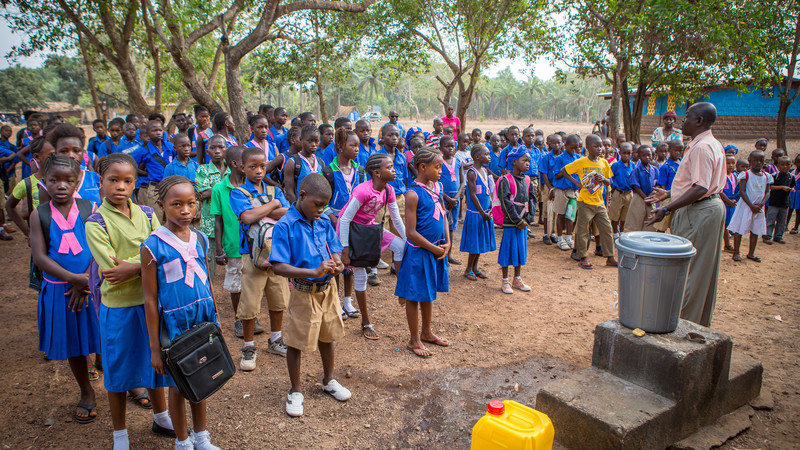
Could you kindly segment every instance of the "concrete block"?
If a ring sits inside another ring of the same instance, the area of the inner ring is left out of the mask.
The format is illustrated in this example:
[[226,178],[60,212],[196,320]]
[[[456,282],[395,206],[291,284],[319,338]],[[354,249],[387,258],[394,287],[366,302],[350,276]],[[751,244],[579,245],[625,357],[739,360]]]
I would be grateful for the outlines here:
[[695,433],[669,447],[670,450],[705,450],[718,447],[747,429],[752,425],[752,418],[754,411],[750,406],[744,406],[718,419],[714,424],[703,427]]
[[548,415],[554,425],[556,442],[569,448],[584,449],[623,449],[664,448],[675,440],[674,429],[682,419],[673,401],[601,370],[589,368],[566,379],[554,381],[541,389],[536,400],[536,409]]
[[[678,402],[685,400],[705,402],[713,402],[718,386],[727,382],[732,343],[727,335],[684,320],[680,321],[678,327],[674,332],[665,334],[647,334],[642,337],[633,336],[630,329],[620,324],[618,320],[611,320],[596,326],[592,365],[649,390]],[[689,340],[689,333],[701,339]]]
[[[713,410],[707,411],[704,418],[717,417],[731,412],[749,403],[760,395],[762,382],[763,368],[759,361],[747,355],[735,351],[731,356],[729,382],[720,387],[717,393]],[[703,423],[710,423],[707,419]]]

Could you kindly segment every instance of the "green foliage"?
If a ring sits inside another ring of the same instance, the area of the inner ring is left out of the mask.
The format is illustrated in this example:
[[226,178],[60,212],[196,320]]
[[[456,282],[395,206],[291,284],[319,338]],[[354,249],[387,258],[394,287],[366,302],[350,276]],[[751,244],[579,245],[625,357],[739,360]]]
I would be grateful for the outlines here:
[[36,108],[44,105],[45,100],[41,89],[42,83],[42,78],[39,70],[25,68],[18,65],[13,67],[0,71],[0,108],[6,111],[21,111],[25,109]]

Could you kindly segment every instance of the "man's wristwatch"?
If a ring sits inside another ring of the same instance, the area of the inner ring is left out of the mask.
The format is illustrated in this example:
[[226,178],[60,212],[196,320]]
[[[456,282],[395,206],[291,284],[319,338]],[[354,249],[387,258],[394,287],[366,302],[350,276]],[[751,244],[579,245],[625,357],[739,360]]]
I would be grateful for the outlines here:
[[665,217],[670,215],[671,213],[671,212],[666,206],[662,206],[661,209],[663,212]]

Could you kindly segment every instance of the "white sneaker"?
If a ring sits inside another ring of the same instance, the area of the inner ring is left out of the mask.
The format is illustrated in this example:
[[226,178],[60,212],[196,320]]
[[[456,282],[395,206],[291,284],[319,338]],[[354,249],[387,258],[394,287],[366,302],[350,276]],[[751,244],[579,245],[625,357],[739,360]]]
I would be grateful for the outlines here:
[[381,259],[376,267],[378,269],[387,269],[391,266],[390,265]]
[[254,370],[256,366],[257,352],[256,348],[253,346],[247,346],[242,348],[242,358],[240,362],[240,369],[243,371],[250,371]]
[[286,406],[286,412],[289,416],[294,417],[299,417],[303,415],[303,405],[304,397],[302,393],[296,392],[292,392],[287,395]]
[[557,244],[558,248],[564,251],[570,250],[570,247],[567,241],[562,238],[562,239],[559,240]]
[[572,239],[566,239],[567,243],[570,249],[574,249],[574,240]]
[[282,337],[274,341],[268,339],[268,347],[267,352],[275,354],[281,356],[286,357],[287,353],[287,347],[284,343]]
[[220,448],[210,443],[210,433],[206,430],[198,433],[192,432],[191,435],[191,440],[194,441],[194,450],[220,450]]
[[341,385],[334,379],[331,379],[327,385],[322,386],[323,391],[331,395],[336,399],[340,401],[346,401],[351,398],[351,392],[346,388]]

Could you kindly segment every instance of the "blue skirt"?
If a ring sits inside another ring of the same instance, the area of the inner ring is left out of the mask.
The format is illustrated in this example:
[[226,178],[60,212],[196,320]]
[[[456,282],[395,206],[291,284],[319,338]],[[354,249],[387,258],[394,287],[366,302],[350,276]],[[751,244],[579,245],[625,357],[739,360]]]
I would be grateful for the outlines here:
[[514,227],[504,227],[502,237],[501,243],[498,255],[498,263],[501,267],[518,266],[526,265],[527,259],[527,228],[521,229]]
[[447,258],[439,260],[430,251],[411,245],[407,242],[404,247],[403,258],[398,272],[395,295],[410,301],[423,302],[433,302],[436,298],[438,292],[449,292],[449,272]]
[[101,336],[105,389],[110,392],[125,392],[132,389],[144,387],[150,389],[161,387],[176,386],[170,377],[157,374],[151,366],[151,355],[145,317],[144,305],[119,308],[109,308],[101,303],[100,310]]
[[449,224],[449,231],[455,231],[458,225],[459,218],[460,212],[461,201],[460,198],[457,204],[452,210],[447,210],[447,216]]
[[790,207],[791,209],[800,210],[800,192],[795,191],[797,192],[790,193]]
[[471,254],[480,254],[496,250],[496,240],[494,230],[494,223],[492,220],[484,221],[479,213],[467,209],[461,237],[460,251]]
[[79,312],[73,312],[69,306],[70,296],[66,293],[73,286],[65,283],[53,283],[46,280],[42,284],[39,297],[38,310],[39,350],[47,354],[48,359],[55,360],[65,360],[72,357],[86,356],[95,353],[100,353],[100,333],[97,315],[94,311],[90,297],[88,306],[84,305]]
[[733,214],[736,208],[736,206],[725,206],[726,209],[725,224],[726,227],[730,224]]

